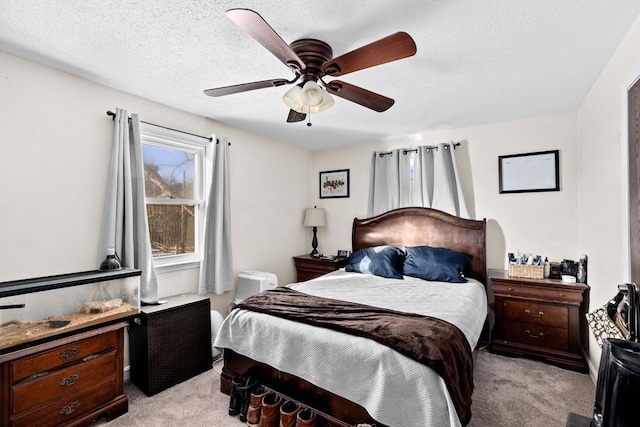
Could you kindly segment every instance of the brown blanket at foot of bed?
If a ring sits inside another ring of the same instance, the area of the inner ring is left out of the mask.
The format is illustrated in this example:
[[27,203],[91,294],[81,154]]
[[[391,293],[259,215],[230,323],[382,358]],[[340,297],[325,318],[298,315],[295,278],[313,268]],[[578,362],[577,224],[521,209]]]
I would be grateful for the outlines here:
[[473,365],[470,347],[463,333],[455,326],[445,321],[427,316],[401,312],[343,301],[313,296],[287,288],[280,287],[248,298],[235,306],[239,308],[263,313],[311,325],[330,329],[371,339],[431,368],[444,379],[462,424],[467,425],[471,417],[470,405],[473,388]]

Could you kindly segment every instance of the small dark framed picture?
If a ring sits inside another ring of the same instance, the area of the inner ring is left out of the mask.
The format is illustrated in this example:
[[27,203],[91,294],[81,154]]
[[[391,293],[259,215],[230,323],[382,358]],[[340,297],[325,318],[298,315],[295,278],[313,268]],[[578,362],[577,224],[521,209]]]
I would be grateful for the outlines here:
[[560,191],[559,150],[547,151],[499,156],[499,194],[510,193]]
[[350,255],[350,251],[346,250],[338,250],[337,255],[339,257],[348,257]]
[[323,171],[319,173],[319,198],[323,199],[326,198],[349,198],[349,169],[345,169],[343,170]]

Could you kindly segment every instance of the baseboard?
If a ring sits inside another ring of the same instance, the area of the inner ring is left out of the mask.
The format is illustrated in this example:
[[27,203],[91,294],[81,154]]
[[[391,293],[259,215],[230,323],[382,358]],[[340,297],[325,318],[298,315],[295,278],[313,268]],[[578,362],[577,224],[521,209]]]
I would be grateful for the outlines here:
[[595,386],[596,384],[597,386],[597,369],[591,362],[586,353],[582,347],[580,347],[580,351],[583,357],[586,362],[588,368],[588,372],[591,379]]

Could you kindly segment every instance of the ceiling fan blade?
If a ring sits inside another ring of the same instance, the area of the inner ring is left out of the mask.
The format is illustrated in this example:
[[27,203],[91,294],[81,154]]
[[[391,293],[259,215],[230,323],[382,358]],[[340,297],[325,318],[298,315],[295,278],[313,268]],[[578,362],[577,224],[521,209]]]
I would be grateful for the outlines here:
[[306,117],[306,113],[299,113],[295,110],[291,109],[287,118],[287,122],[290,123],[304,121]]
[[327,91],[332,94],[351,101],[378,112],[384,112],[396,102],[392,99],[351,84],[336,80],[330,82],[325,86]]
[[402,32],[398,32],[374,42],[337,57],[325,62],[322,67],[323,72],[331,76],[340,76],[371,67],[401,59],[415,55],[417,49],[414,41],[409,34]]
[[231,9],[227,11],[227,16],[238,26],[262,45],[282,62],[286,65],[294,68],[300,71],[305,69],[304,63],[289,46],[258,13],[249,9],[237,8],[239,9]]
[[216,97],[232,94],[248,91],[272,87],[276,87],[291,83],[291,82],[285,79],[274,79],[270,80],[266,80],[234,85],[204,90],[204,93],[209,96]]

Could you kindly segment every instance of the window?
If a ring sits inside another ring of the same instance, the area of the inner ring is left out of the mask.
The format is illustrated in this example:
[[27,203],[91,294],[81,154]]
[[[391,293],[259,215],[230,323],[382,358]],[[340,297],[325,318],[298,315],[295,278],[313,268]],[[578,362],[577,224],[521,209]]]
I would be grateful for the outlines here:
[[205,204],[204,198],[205,152],[208,141],[199,137],[143,123],[141,127],[142,150],[144,169],[147,213],[154,263],[156,267],[172,265],[196,263],[200,261],[200,243]]

